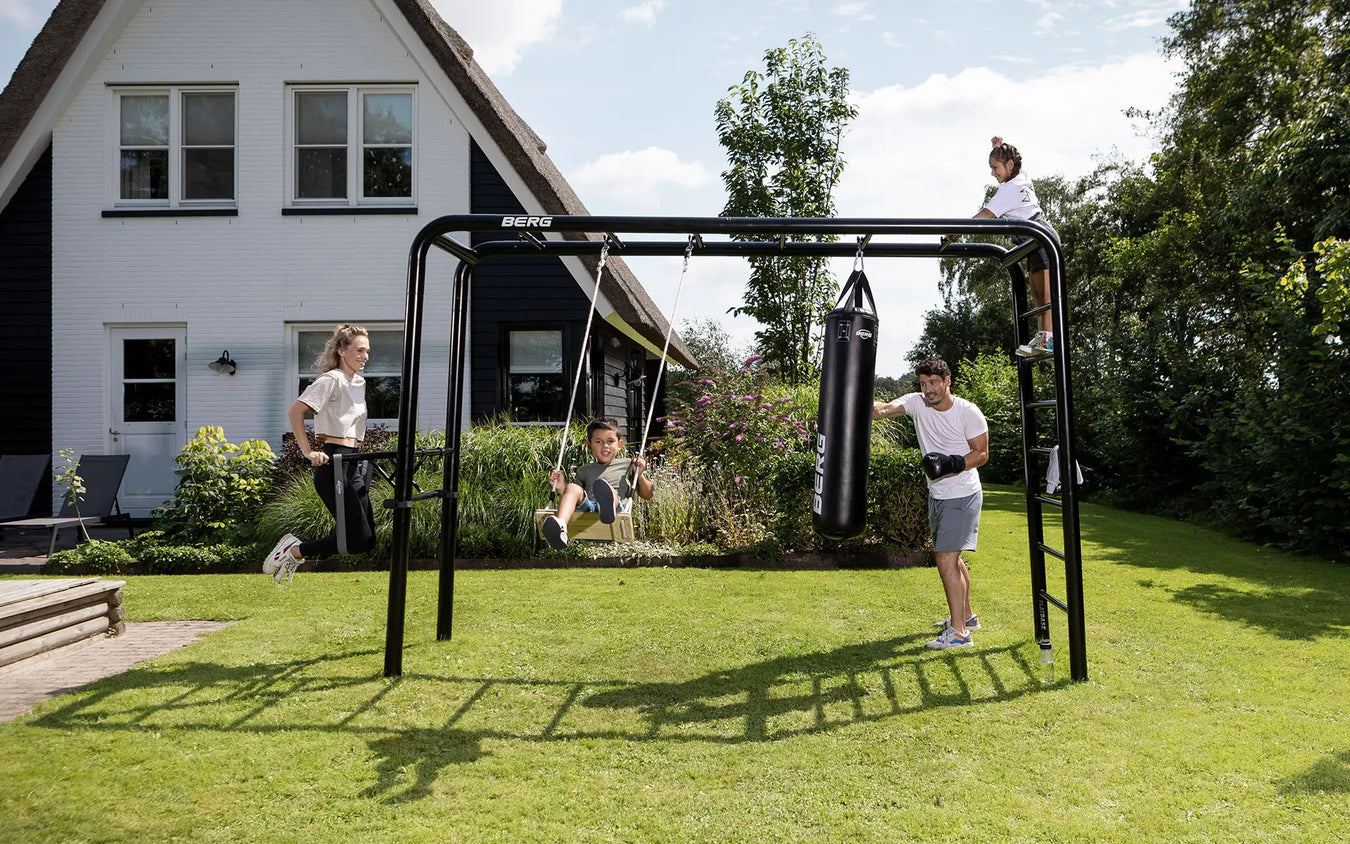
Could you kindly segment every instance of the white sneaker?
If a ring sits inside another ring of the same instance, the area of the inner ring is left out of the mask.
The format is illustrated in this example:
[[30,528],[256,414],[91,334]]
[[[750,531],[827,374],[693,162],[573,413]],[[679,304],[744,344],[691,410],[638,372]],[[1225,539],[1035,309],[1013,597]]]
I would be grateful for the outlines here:
[[569,541],[565,524],[555,516],[551,515],[544,518],[541,529],[545,539],[550,547],[559,550],[567,547]]
[[942,650],[969,647],[973,646],[973,638],[968,631],[963,637],[950,627],[943,630],[939,636],[926,644],[926,648]]
[[1053,352],[1054,346],[1053,334],[1045,331],[1038,331],[1029,342],[1018,347],[1015,352],[1018,356],[1027,357]]
[[[966,626],[967,631],[972,631],[982,629],[977,615],[973,615],[967,619]],[[951,627],[951,616],[941,621],[933,623],[932,627],[937,628],[946,629]]]
[[299,566],[305,562],[304,558],[298,559],[287,553],[274,574],[274,581],[280,586],[285,587],[290,585]]
[[264,574],[275,575],[284,561],[295,558],[290,554],[290,549],[300,543],[299,539],[291,534],[287,533],[279,540],[263,563],[262,570]]

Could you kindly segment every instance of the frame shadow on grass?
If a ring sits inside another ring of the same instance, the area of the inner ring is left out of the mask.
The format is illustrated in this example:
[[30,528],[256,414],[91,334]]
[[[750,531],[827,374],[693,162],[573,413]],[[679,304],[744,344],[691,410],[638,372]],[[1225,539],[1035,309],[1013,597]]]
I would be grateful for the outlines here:
[[1333,793],[1350,794],[1350,749],[1325,756],[1303,772],[1279,782],[1279,791],[1284,794],[1310,794]]
[[[638,742],[702,742],[729,744],[776,741],[892,718],[935,708],[998,704],[1053,687],[1040,683],[1027,643],[935,653],[922,647],[926,636],[913,635],[841,646],[828,651],[776,657],[682,681],[641,683],[623,680],[450,676],[411,672],[396,681],[361,672],[379,651],[367,650],[278,663],[229,666],[203,662],[141,667],[94,684],[29,724],[57,730],[125,731],[132,734],[177,730],[227,734],[349,734],[365,741],[374,760],[375,779],[359,795],[396,804],[426,797],[443,768],[479,760],[485,741],[546,742],[597,739]],[[383,701],[400,712],[426,712],[428,705],[410,706],[410,700],[444,702],[441,723],[381,723]],[[331,719],[305,721],[315,713],[338,713]]]

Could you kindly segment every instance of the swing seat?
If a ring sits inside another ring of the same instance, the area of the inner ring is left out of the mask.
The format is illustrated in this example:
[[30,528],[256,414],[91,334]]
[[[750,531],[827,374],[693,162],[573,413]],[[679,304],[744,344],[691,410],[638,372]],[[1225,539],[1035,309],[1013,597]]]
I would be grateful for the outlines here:
[[[601,523],[598,512],[575,513],[567,527],[569,540],[581,539],[585,540],[627,543],[635,541],[635,535],[631,513],[616,513],[615,521],[609,525]],[[542,525],[545,518],[556,514],[556,509],[537,509],[534,514],[537,536],[543,540]]]

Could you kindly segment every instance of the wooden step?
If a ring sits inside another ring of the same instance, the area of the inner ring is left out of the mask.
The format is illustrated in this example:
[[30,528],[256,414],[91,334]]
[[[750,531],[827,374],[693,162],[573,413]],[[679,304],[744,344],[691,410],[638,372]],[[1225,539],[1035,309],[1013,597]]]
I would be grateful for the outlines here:
[[0,581],[0,666],[97,635],[108,633],[117,634],[125,629],[122,590],[126,582],[93,578],[74,579],[20,580]]

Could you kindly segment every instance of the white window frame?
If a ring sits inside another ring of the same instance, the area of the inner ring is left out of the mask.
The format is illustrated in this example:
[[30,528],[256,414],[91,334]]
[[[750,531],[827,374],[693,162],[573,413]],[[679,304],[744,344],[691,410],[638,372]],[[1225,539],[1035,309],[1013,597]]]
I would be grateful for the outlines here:
[[[111,178],[110,194],[112,207],[123,209],[212,208],[237,209],[239,192],[239,90],[236,84],[223,85],[196,85],[110,86],[112,105],[110,110],[111,158],[109,171]],[[230,94],[233,98],[234,108],[233,112],[234,142],[231,146],[233,163],[232,198],[186,199],[183,181],[186,175],[184,164],[185,147],[183,143],[183,98],[190,94]],[[165,198],[143,199],[121,197],[121,109],[123,96],[167,96],[169,108],[168,169],[169,196]]]
[[[287,208],[370,207],[390,206],[399,207],[413,207],[417,206],[418,146],[418,107],[417,84],[287,84],[285,99],[285,155],[284,172]],[[298,198],[296,157],[297,141],[296,122],[297,112],[296,105],[297,95],[304,93],[347,93],[347,167],[346,172],[347,198]],[[406,94],[410,96],[411,106],[411,194],[404,197],[364,197],[364,100],[365,94]]]
[[[334,321],[326,322],[302,322],[288,323],[286,348],[287,362],[287,397],[284,404],[289,407],[298,397],[299,393],[295,391],[299,384],[302,374],[299,357],[299,334],[304,333],[319,333],[327,335],[333,331]],[[390,331],[405,332],[405,326],[402,321],[380,322],[362,322],[356,321],[370,332]],[[398,420],[396,416],[392,418],[369,417],[367,421],[367,425],[383,425],[392,430],[398,430]],[[403,372],[399,371],[370,372],[373,377],[401,377]],[[313,361],[307,361],[305,369],[312,365]],[[402,350],[400,346],[399,359],[401,364]]]

